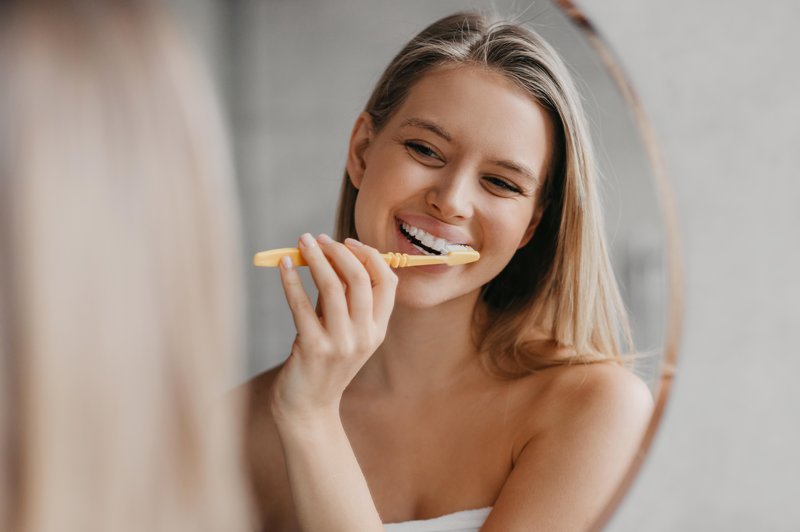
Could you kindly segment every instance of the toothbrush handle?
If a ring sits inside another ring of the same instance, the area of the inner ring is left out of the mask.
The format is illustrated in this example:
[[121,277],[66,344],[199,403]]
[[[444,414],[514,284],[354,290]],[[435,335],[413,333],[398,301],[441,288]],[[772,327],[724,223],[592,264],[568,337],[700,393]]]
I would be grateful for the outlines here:
[[297,248],[279,248],[266,251],[262,251],[255,254],[253,260],[253,265],[261,267],[278,267],[281,259],[285,256],[288,256],[292,262],[294,266],[307,266],[306,262],[304,261],[300,252]]
[[[282,257],[288,256],[292,262],[294,266],[307,266],[301,254],[297,248],[280,248],[256,253],[253,259],[253,265],[261,267],[277,267]],[[389,252],[381,255],[389,266],[393,268],[398,268],[423,265],[441,264],[445,263],[443,256],[409,255],[405,253],[399,253]]]
[[391,268],[399,268],[417,266],[443,264],[447,263],[446,259],[447,255],[441,255],[437,256],[433,255],[411,255],[404,253],[389,252],[380,254]]

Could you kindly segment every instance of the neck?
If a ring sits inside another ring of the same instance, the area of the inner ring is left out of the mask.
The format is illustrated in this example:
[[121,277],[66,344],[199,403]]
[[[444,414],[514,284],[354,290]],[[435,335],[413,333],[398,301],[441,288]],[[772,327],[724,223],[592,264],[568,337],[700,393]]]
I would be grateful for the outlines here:
[[418,396],[445,391],[481,371],[477,348],[473,343],[472,328],[473,313],[479,299],[479,290],[461,297],[430,308],[421,309],[395,305],[384,342],[367,362],[354,380],[355,385],[387,393]]

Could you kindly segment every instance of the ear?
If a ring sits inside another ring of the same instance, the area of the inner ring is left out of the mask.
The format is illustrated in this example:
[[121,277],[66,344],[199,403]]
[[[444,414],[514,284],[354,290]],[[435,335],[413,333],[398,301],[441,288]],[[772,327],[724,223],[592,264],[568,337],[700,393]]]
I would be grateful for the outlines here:
[[346,168],[352,184],[356,189],[360,188],[366,168],[367,152],[374,136],[371,116],[366,112],[362,112],[356,120],[352,131],[349,144]]
[[533,216],[531,221],[524,234],[517,249],[520,249],[529,243],[537,228],[542,218],[544,212],[547,206],[540,204],[537,208]]

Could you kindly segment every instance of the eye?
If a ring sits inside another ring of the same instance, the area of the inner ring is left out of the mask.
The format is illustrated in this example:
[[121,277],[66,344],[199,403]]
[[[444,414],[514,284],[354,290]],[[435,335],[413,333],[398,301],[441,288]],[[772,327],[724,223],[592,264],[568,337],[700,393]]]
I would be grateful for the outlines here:
[[444,162],[441,156],[431,148],[424,144],[414,141],[406,141],[402,143],[412,154],[415,157],[422,160],[428,164],[436,164]]
[[520,194],[523,192],[520,188],[505,179],[493,176],[485,176],[484,181],[489,184],[490,187],[500,193],[505,195]]

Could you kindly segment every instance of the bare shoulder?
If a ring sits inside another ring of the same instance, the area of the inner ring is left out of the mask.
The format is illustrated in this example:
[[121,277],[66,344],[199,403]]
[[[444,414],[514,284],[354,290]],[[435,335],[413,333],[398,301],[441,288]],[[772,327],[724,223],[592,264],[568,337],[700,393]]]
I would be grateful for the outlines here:
[[277,430],[272,419],[271,404],[272,387],[275,379],[282,366],[277,366],[260,374],[243,384],[234,392],[240,396],[245,409],[245,416],[246,446],[249,458],[261,458],[272,449],[271,441],[277,439]]
[[279,365],[257,375],[236,388],[233,393],[243,406],[245,411],[245,428],[249,442],[252,437],[266,430],[270,431],[275,427],[272,418],[271,405],[272,387],[276,377],[282,367]]
[[612,410],[621,414],[632,415],[649,415],[653,404],[652,395],[644,382],[631,371],[619,365],[601,363],[597,364],[576,365],[563,368],[553,376],[550,392],[561,400],[559,402],[566,410],[585,409],[590,405],[595,413],[606,410]]
[[589,365],[573,365],[547,369],[519,380],[517,392],[520,426],[513,452],[513,469],[505,483],[486,526],[485,530],[503,530],[520,529],[533,523],[552,523],[556,528],[574,530],[587,529],[621,481],[638,450],[651,416],[653,401],[649,390],[643,381],[623,367],[602,363]]
[[292,501],[289,492],[282,449],[278,432],[273,420],[271,410],[272,385],[282,366],[277,366],[258,375],[240,386],[235,393],[240,394],[245,407],[246,416],[244,441],[245,462],[252,489],[255,505],[261,518],[263,528],[273,530],[287,529],[286,522],[293,517]]
[[521,448],[532,439],[575,443],[581,441],[583,445],[593,441],[596,446],[608,445],[618,449],[637,446],[649,422],[653,409],[653,398],[647,385],[631,371],[621,366],[608,363],[563,366],[551,368],[521,380],[517,385],[523,388],[518,394],[524,399],[517,404],[526,411]]
[[[254,377],[240,386],[238,390],[245,398],[249,414],[256,414],[261,415],[264,409],[263,413],[271,417],[270,406],[269,402],[273,383],[283,364],[281,364],[259,374]],[[251,411],[255,408],[256,411]]]

